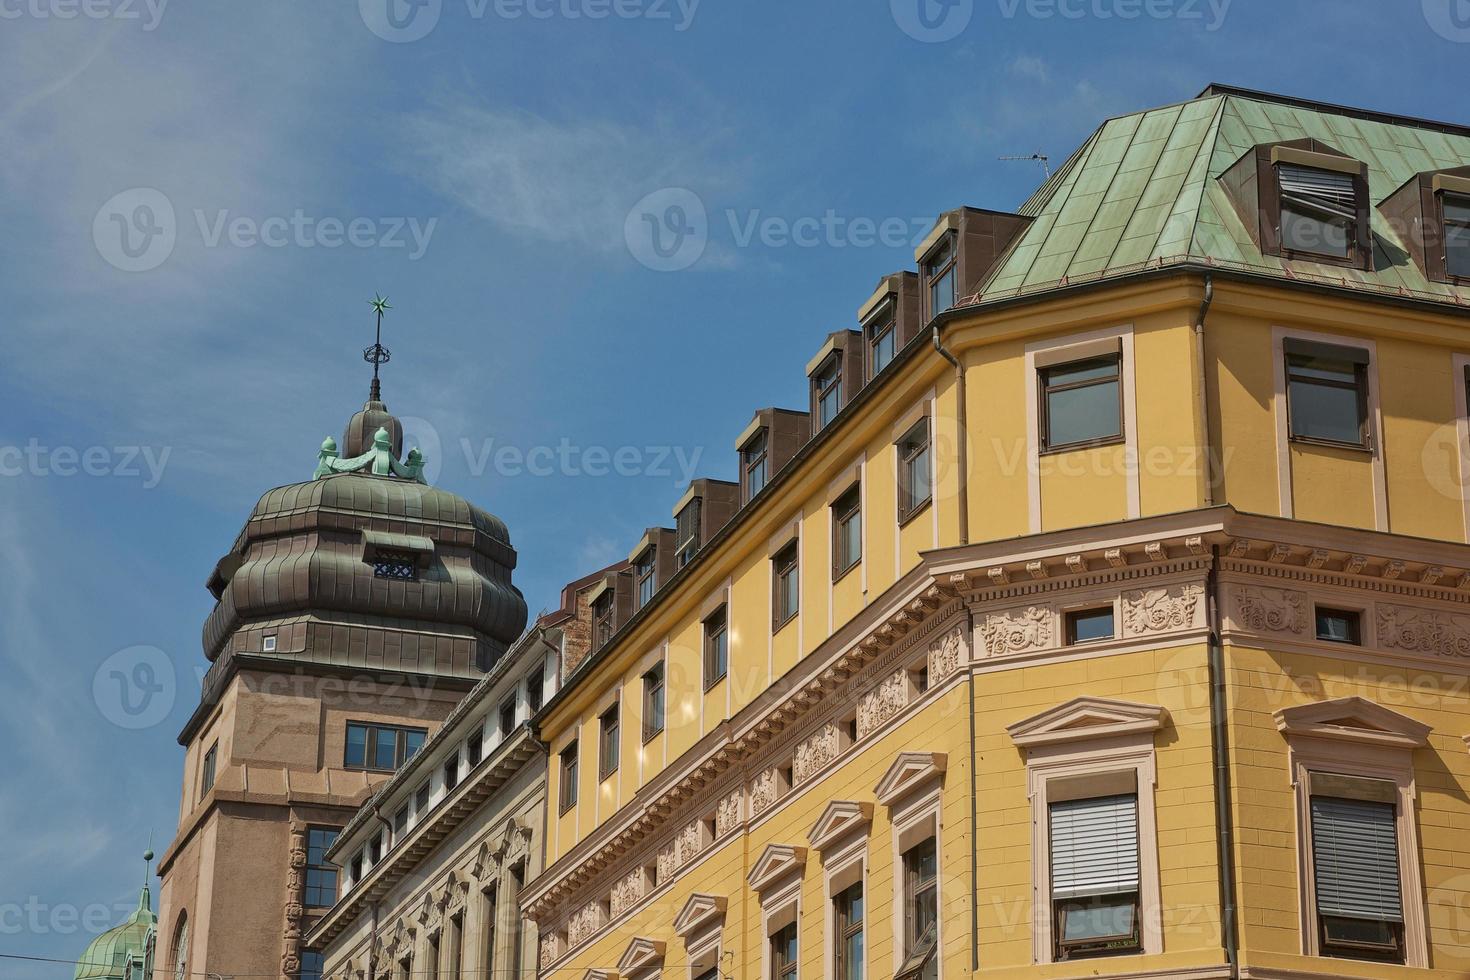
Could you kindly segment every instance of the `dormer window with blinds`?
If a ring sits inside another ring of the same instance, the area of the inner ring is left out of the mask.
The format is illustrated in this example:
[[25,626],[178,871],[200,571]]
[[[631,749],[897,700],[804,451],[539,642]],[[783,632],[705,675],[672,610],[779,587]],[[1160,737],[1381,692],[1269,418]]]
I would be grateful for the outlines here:
[[1280,240],[1282,249],[1348,259],[1357,239],[1358,201],[1353,174],[1314,168],[1283,162],[1277,165],[1280,194]]
[[1053,910],[1054,955],[1057,961],[1141,951],[1138,801],[1136,794],[1053,802],[1049,808],[1050,881]]
[[700,546],[700,519],[701,499],[695,497],[679,511],[676,517],[676,563],[678,568],[682,568],[693,560]]
[[[1394,785],[1385,781],[1313,774],[1314,791],[1310,801],[1311,841],[1317,924],[1322,955],[1402,963],[1404,959],[1404,925]],[[1381,796],[1375,800],[1317,793],[1318,787],[1332,792],[1331,782],[1340,781],[1349,792],[1363,789],[1354,796]],[[1381,784],[1381,792],[1373,792],[1375,782]]]

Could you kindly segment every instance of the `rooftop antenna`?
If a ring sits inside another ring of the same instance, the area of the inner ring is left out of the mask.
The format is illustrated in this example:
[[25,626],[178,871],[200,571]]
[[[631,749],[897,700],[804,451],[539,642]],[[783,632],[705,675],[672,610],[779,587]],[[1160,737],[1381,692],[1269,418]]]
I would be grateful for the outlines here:
[[1047,155],[1038,152],[1028,155],[1008,155],[997,158],[1002,161],[1034,161],[1040,164],[1045,175],[1048,180],[1051,174],[1049,167],[1049,159]]
[[384,313],[393,308],[387,303],[387,298],[379,295],[375,292],[374,298],[369,301],[376,314],[376,330],[375,343],[363,351],[364,360],[373,365],[374,369],[370,392],[370,401],[381,401],[379,374],[379,366],[391,360],[391,352],[381,344],[381,327]]

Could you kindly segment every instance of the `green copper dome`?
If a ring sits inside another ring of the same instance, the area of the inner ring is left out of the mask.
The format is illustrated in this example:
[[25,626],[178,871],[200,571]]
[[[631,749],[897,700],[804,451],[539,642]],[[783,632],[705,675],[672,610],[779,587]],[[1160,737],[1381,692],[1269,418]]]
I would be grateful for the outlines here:
[[146,962],[157,918],[151,907],[150,889],[145,885],[141,891],[138,908],[128,920],[95,938],[80,958],[74,976],[76,980],[127,980],[131,977],[142,978],[146,975]]

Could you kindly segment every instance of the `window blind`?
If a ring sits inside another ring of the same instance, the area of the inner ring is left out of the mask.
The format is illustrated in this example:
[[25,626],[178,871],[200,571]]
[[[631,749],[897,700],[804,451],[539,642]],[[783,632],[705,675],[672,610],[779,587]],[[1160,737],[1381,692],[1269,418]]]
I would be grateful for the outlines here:
[[1349,174],[1307,167],[1286,163],[1279,163],[1278,170],[1281,193],[1286,196],[1304,199],[1311,203],[1332,208],[1349,217],[1356,215],[1356,196],[1353,176]]
[[1331,797],[1313,796],[1310,802],[1318,914],[1396,922],[1403,922],[1394,804]]
[[1049,808],[1051,864],[1051,889],[1053,898],[1069,898],[1137,891],[1139,886],[1139,855],[1136,794],[1053,803]]

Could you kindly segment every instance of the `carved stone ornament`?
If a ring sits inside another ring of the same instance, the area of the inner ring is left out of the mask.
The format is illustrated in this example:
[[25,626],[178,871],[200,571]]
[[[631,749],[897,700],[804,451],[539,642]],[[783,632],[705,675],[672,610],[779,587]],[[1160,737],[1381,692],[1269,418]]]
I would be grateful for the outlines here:
[[777,771],[772,768],[764,771],[757,775],[752,784],[750,796],[752,816],[758,815],[776,802],[779,789],[779,777]]
[[644,869],[640,867],[623,876],[613,886],[610,901],[611,914],[616,917],[631,907],[644,897],[647,878]]
[[702,850],[702,825],[698,820],[687,825],[681,830],[676,838],[676,848],[678,865],[682,867],[697,857]]
[[1203,587],[1194,583],[1125,592],[1122,598],[1124,631],[1132,635],[1189,628],[1195,625],[1197,608],[1203,595]]
[[539,965],[542,970],[547,970],[555,960],[558,954],[557,941],[553,934],[548,933],[540,935],[539,942]]
[[657,874],[660,881],[667,881],[678,869],[677,842],[671,842],[659,850],[656,859]]
[[988,616],[982,630],[982,634],[988,655],[994,656],[1027,651],[1048,646],[1052,641],[1053,628],[1051,611],[1043,607],[1032,606],[1025,609],[992,614]]
[[1383,604],[1377,607],[1377,632],[1379,644],[1383,647],[1445,658],[1464,659],[1470,658],[1470,618],[1431,610]]
[[470,868],[470,873],[478,880],[482,882],[490,882],[498,879],[500,872],[500,862],[492,851],[488,842],[484,842],[480,845],[474,865]]
[[860,699],[857,716],[857,734],[860,739],[878,728],[901,711],[908,703],[908,680],[905,672],[901,670],[888,676],[875,688]]
[[795,751],[793,766],[793,780],[798,784],[804,782],[811,777],[825,765],[837,757],[839,750],[839,731],[835,723],[826,723],[814,734],[799,744]]
[[742,819],[742,812],[743,794],[739,789],[723,797],[718,807],[716,817],[716,835],[722,837],[738,826]]
[[928,658],[929,677],[931,685],[937,685],[960,670],[963,658],[963,640],[962,629],[956,625],[954,629],[930,644]]
[[1235,605],[1242,623],[1249,629],[1260,631],[1303,633],[1307,627],[1307,602],[1305,594],[1277,589],[1242,587],[1235,591]]

